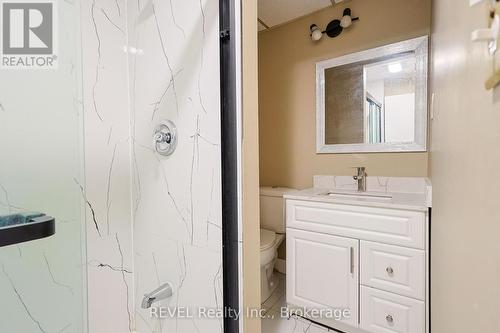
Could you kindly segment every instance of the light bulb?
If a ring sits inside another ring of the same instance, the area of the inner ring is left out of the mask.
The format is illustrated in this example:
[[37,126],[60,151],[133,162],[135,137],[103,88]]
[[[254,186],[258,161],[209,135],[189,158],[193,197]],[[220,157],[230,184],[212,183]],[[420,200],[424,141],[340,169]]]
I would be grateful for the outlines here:
[[313,41],[317,41],[321,39],[322,37],[322,33],[318,26],[316,24],[312,24],[310,27],[310,36],[312,40]]
[[340,25],[343,28],[348,28],[352,23],[352,19],[350,15],[344,15],[341,20]]
[[311,34],[311,39],[314,41],[319,41],[322,37],[322,32],[318,29],[316,30],[314,30]]

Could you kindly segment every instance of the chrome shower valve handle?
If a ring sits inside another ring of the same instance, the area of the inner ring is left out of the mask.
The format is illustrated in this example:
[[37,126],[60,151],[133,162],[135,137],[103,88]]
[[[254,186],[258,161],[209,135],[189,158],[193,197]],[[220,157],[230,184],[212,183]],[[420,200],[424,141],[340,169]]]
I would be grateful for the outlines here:
[[165,143],[170,144],[171,142],[171,135],[172,134],[168,133],[159,132],[155,134],[154,139],[157,144]]
[[172,155],[176,148],[177,144],[177,132],[175,124],[169,120],[163,120],[155,129],[153,137],[153,144],[156,152],[163,156],[168,156]]

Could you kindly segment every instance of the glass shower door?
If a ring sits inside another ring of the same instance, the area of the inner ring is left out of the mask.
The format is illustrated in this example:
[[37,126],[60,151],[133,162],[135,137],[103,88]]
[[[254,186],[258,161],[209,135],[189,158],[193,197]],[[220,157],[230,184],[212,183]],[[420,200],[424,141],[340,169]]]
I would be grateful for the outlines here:
[[[40,212],[55,218],[55,234],[46,238],[0,247],[0,332],[13,333],[52,332],[86,332],[86,268],[83,200],[78,184],[83,182],[83,154],[80,52],[79,24],[80,11],[78,2],[62,1],[53,4],[53,11],[46,12],[43,7],[38,7],[47,23],[51,14],[53,49],[49,61],[55,60],[52,67],[43,64],[38,68],[29,64],[6,67],[4,59],[7,55],[5,37],[2,57],[3,65],[0,69],[0,216],[28,212]],[[16,13],[31,9],[16,7],[9,13],[12,30],[16,25]],[[1,1],[3,12],[8,10],[7,1]],[[7,22],[2,19],[2,29],[7,29]],[[15,46],[15,36],[11,34],[11,44]],[[42,43],[47,36],[40,36]]]

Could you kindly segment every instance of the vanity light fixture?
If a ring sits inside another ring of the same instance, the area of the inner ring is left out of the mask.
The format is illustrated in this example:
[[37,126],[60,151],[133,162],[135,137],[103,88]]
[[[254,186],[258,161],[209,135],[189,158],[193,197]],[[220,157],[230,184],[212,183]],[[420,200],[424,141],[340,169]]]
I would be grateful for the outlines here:
[[336,19],[329,22],[325,30],[326,31],[321,31],[319,27],[315,24],[310,25],[310,34],[311,40],[315,42],[320,40],[323,34],[325,34],[331,38],[335,38],[341,34],[343,30],[349,28],[352,24],[353,21],[359,20],[359,17],[352,17],[351,13],[352,13],[350,8],[346,8],[343,12],[343,16],[340,20]]

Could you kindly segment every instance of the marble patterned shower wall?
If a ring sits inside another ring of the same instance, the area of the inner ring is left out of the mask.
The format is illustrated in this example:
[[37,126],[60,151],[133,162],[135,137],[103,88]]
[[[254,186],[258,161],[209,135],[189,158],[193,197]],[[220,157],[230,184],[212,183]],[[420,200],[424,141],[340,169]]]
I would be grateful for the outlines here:
[[88,309],[89,323],[89,332],[94,333],[133,331],[135,326],[134,307],[133,251],[131,181],[131,164],[130,111],[128,95],[127,53],[123,51],[127,44],[127,10],[125,0],[108,1],[100,0],[82,0],[82,30],[85,138],[85,182],[81,184],[81,193],[86,203],[87,229]]
[[[174,296],[156,305],[189,309],[195,313],[199,307],[222,309],[221,167],[220,162],[219,31],[218,2],[209,0],[129,1],[83,0],[83,26],[86,181],[81,186],[82,195],[87,204],[88,289],[89,295],[89,332],[222,332],[222,318],[155,319],[150,316],[150,311],[141,308],[142,296],[168,281],[173,285]],[[155,153],[152,141],[154,129],[163,118],[175,122],[179,136],[177,149],[171,157],[163,157]]]
[[[131,51],[130,64],[131,127],[132,155],[135,276],[135,309],[138,332],[222,332],[222,319],[193,318],[156,320],[150,318],[150,312],[140,308],[142,296],[168,281],[173,285],[174,295],[169,301],[161,302],[161,306],[188,308],[196,312],[197,307],[222,308],[221,174],[219,76],[219,30],[218,1],[204,0],[138,1],[128,1],[128,26]],[[179,136],[177,149],[171,157],[161,157],[151,149],[154,128],[163,118],[175,122]]]

